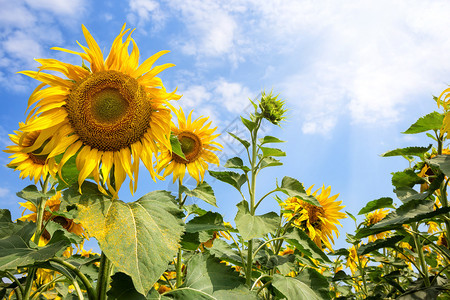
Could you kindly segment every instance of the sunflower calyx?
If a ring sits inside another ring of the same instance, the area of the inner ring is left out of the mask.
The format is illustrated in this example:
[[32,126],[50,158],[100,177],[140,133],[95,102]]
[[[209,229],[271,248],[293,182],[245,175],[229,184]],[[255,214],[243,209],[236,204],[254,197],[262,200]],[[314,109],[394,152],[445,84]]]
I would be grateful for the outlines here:
[[261,97],[260,104],[259,102],[259,107],[261,110],[261,116],[271,122],[272,124],[277,125],[282,121],[286,119],[285,114],[287,110],[284,106],[285,101],[277,99],[279,95],[274,96],[272,91],[267,95],[263,90]]

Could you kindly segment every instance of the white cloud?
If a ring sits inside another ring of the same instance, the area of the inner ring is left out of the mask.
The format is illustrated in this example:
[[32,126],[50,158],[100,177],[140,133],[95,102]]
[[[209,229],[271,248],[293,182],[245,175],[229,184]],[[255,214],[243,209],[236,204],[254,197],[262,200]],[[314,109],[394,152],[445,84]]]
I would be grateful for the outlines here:
[[78,15],[82,13],[82,9],[84,6],[84,0],[59,1],[61,0],[41,0],[37,1],[33,0],[25,0],[25,2],[30,8],[42,10],[53,13],[57,16],[63,15],[66,16],[74,16]]
[[230,112],[237,113],[242,113],[245,108],[249,105],[249,98],[253,98],[254,94],[248,88],[237,82],[229,82],[224,79],[221,79],[214,83],[215,84],[214,93],[217,98],[215,100],[223,106]]
[[157,30],[161,29],[164,25],[164,21],[166,17],[164,13],[161,9],[159,1],[149,0],[130,0],[129,5],[130,12],[127,16],[128,21],[132,23],[132,24],[136,24],[140,27],[145,28],[145,24],[150,21],[153,29]]
[[179,91],[182,93],[182,97],[179,101],[183,108],[187,110],[190,110],[196,107],[198,107],[202,104],[211,100],[211,96],[212,96],[211,92],[209,92],[205,86],[197,85],[193,85],[188,87],[185,91]]

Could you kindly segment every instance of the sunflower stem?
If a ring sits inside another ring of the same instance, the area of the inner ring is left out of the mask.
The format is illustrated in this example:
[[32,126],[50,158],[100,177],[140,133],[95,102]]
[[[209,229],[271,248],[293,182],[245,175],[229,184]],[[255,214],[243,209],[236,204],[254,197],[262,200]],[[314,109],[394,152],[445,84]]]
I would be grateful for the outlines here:
[[[178,248],[178,249],[176,265],[176,286],[174,287],[178,288],[181,286],[182,282],[182,254],[181,247]],[[182,195],[181,188],[182,184],[180,178],[178,181],[178,192],[179,208],[182,209],[183,207]]]
[[[259,128],[261,124],[261,117],[257,117],[255,126],[251,132],[251,140],[252,148],[250,166],[251,164],[251,180],[249,193],[250,197],[250,213],[253,217],[255,214],[256,205],[255,207],[256,190],[256,184],[257,164],[256,159],[257,161],[257,154],[258,150],[257,145],[257,137]],[[253,240],[248,240],[247,264],[245,273],[246,275],[246,283],[250,289],[252,285],[252,277],[253,255]]]
[[108,299],[106,294],[109,287],[110,277],[111,265],[112,267],[111,262],[106,256],[103,251],[101,254],[100,263],[100,267],[98,275],[97,284],[97,300],[104,300]]
[[420,238],[415,232],[419,231],[418,230],[418,223],[413,223],[412,225],[414,233],[413,231],[412,235],[416,249],[416,253],[418,254],[419,263],[422,270],[423,279],[426,287],[430,287],[430,283],[428,275],[428,271],[423,252],[422,244],[420,240]]

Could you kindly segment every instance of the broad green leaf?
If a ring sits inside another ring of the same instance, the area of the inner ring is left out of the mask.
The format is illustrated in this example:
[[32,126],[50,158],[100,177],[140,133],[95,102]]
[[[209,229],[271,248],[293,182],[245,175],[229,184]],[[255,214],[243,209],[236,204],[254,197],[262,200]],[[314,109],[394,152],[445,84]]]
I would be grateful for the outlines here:
[[433,210],[434,205],[434,201],[428,200],[412,200],[402,205],[394,211],[388,214],[384,219],[370,227],[359,229],[355,237],[362,238],[374,234],[389,230],[401,228],[403,224],[408,224],[419,221],[446,213],[450,211],[450,207],[446,207]]
[[256,126],[256,123],[241,116],[241,120],[242,122],[247,128],[251,133]]
[[198,184],[196,188],[192,190],[190,190],[186,187],[185,186],[181,186],[181,192],[185,193],[188,196],[197,198],[203,200],[207,203],[217,207],[216,202],[216,200],[213,189],[211,187],[208,183],[204,181],[204,182]]
[[211,176],[219,180],[227,183],[231,185],[240,191],[240,190],[242,186],[247,180],[246,176],[244,174],[240,174],[235,172],[225,171],[208,171]]
[[261,151],[262,149],[263,157],[271,157],[275,156],[277,157],[286,156],[286,153],[279,149],[275,148],[264,147],[260,147]]
[[232,246],[228,243],[221,239],[216,239],[214,242],[212,247],[208,249],[210,253],[216,257],[217,258],[221,260],[229,262],[239,266],[242,266],[242,260],[240,256],[238,251],[232,248]]
[[249,240],[255,238],[260,238],[269,233],[274,232],[277,228],[279,223],[280,217],[274,212],[270,212],[259,216],[251,215],[249,209],[247,201],[244,200],[238,204],[237,203],[238,211],[235,218],[236,227],[244,240]]
[[432,144],[431,144],[427,147],[411,147],[401,148],[389,151],[382,154],[381,155],[382,157],[399,156],[408,156],[408,155],[421,157],[424,153],[428,151],[432,148]]
[[210,255],[198,253],[189,260],[187,264],[187,272],[184,284],[180,287],[194,289],[205,293],[214,297],[211,299],[254,299],[254,294],[245,287],[245,280],[232,268],[224,264],[218,259]]
[[186,232],[185,231],[181,238],[180,244],[182,249],[185,250],[189,250],[193,251],[197,250],[201,243],[200,240],[199,232],[190,233]]
[[79,214],[76,221],[81,223],[91,236],[95,237],[98,241],[101,249],[114,265],[116,270],[130,276],[136,289],[139,293],[144,294],[150,289],[167,267],[167,262],[171,260],[177,252],[178,246],[183,230],[182,213],[174,203],[174,198],[168,191],[156,191],[145,195],[135,202],[125,203],[119,200],[112,200],[107,198],[99,192],[95,191],[96,185],[87,181],[83,185],[83,195],[77,195],[76,187],[64,196],[78,203]]
[[56,254],[61,253],[72,243],[64,236],[64,232],[58,231],[54,234],[46,246],[38,249],[30,247],[29,243],[31,238],[35,231],[36,227],[35,223],[28,223],[13,235],[4,239],[0,240],[0,270],[14,270],[18,267],[30,265],[36,262],[42,262],[55,256]]
[[351,279],[351,276],[347,275],[343,270],[339,270],[333,277],[332,280],[333,282],[336,281],[348,279]]
[[327,278],[314,269],[310,268],[306,268],[295,278],[301,281],[313,290],[320,299],[331,299],[330,292],[330,285]]
[[434,166],[436,166],[447,176],[449,176],[450,174],[450,155],[439,155],[429,160],[429,163]]
[[159,295],[157,291],[154,296],[147,299],[151,300],[155,299],[162,300],[170,299],[183,300],[217,300],[217,298],[204,292],[203,291],[187,287],[183,287],[185,288],[178,288],[174,290],[170,291],[167,292],[162,295]]
[[260,138],[259,141],[261,145],[268,143],[283,143],[286,141],[283,141],[275,137],[271,136],[265,136],[264,138]]
[[244,165],[242,159],[238,157],[235,157],[228,160],[227,161],[224,166],[225,168],[229,168],[240,169],[244,171],[245,172],[249,172],[250,170],[250,168]]
[[406,237],[402,235],[396,235],[394,236],[383,239],[379,239],[373,242],[369,242],[368,244],[364,244],[359,247],[358,250],[358,255],[364,255],[376,250],[383,248],[392,248],[400,241]]
[[20,221],[16,222],[18,223],[13,223],[11,218],[11,214],[9,210],[7,209],[0,209],[0,239],[2,239],[11,235],[21,229],[25,224],[24,222]]
[[438,130],[442,127],[443,123],[444,115],[437,112],[433,112],[429,114],[420,118],[405,131],[404,134],[414,134],[424,132],[430,130]]
[[196,216],[186,224],[186,229],[184,230],[188,233],[191,233],[203,231],[211,231],[209,230],[218,231],[225,231],[228,229],[224,225],[223,218],[221,214],[208,211],[207,213],[201,216]]
[[245,148],[249,148],[250,147],[250,143],[247,141],[241,138],[240,138],[234,134],[230,132],[227,133],[229,134],[234,138],[239,141],[242,145],[244,145]]
[[331,252],[327,255],[338,256],[343,256],[348,257],[349,253],[348,249],[344,248],[339,248],[341,249],[334,250],[334,252]]
[[[74,155],[65,163],[59,174],[58,172],[58,181],[57,190],[62,190],[69,187],[78,182],[78,176],[80,171],[77,169],[76,164],[76,155]],[[62,153],[60,159],[61,159],[63,155]]]
[[135,287],[134,287],[132,279],[127,275],[123,273],[117,271],[111,278],[111,286],[107,293],[108,299],[111,300],[145,300],[148,298],[136,291]]
[[282,182],[281,187],[278,188],[279,191],[281,191],[290,197],[297,197],[304,201],[317,206],[321,206],[319,202],[314,196],[310,195],[307,194],[302,184],[297,180],[293,178],[286,176],[282,179]]
[[289,273],[293,268],[293,264],[295,261],[295,256],[294,254],[282,255],[275,255],[271,252],[265,251],[259,251],[256,257],[257,262],[263,267],[270,270],[276,267],[282,267],[283,265],[287,265],[290,267],[288,268],[289,271],[285,273]]
[[181,145],[177,137],[173,135],[170,136],[170,141],[172,149],[172,152],[184,159],[185,159],[185,156],[182,150]]
[[394,190],[394,191],[398,198],[404,203],[409,202],[407,201],[416,199],[416,197],[418,197],[423,200],[422,196],[416,196],[420,194],[415,190],[413,188],[407,187],[400,187]]
[[392,183],[396,188],[405,187],[412,187],[416,184],[420,184],[425,182],[425,180],[417,175],[412,169],[406,169],[405,171],[397,172],[393,173],[392,179]]
[[286,277],[276,274],[273,277],[272,284],[275,288],[285,296],[287,300],[320,300],[321,298],[309,287],[307,285],[296,278]]
[[188,215],[195,214],[200,216],[206,214],[207,211],[201,208],[197,205],[196,204],[193,204],[189,205],[185,205],[183,206],[186,211]]
[[359,215],[365,214],[378,209],[383,208],[396,208],[391,204],[393,203],[393,199],[388,197],[384,197],[379,199],[373,200],[368,202],[365,207],[360,210],[358,214]]
[[303,253],[308,257],[324,262],[331,262],[328,257],[309,237],[305,232],[295,227],[288,231],[288,233],[284,236],[287,243],[291,245],[296,247],[299,251]]
[[43,192],[39,191],[35,185],[29,185],[21,191],[16,193],[17,196],[32,203],[36,205],[37,202],[42,198],[48,198],[55,195],[55,191],[53,190],[50,191],[44,194]]

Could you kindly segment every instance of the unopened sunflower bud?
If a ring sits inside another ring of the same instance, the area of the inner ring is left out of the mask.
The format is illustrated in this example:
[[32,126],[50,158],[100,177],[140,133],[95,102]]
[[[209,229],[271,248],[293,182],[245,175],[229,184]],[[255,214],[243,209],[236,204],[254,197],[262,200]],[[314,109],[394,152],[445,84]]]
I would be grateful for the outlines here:
[[277,99],[279,95],[274,96],[272,91],[267,95],[263,90],[261,100],[259,105],[261,112],[262,117],[266,119],[272,123],[272,124],[277,125],[282,121],[286,119],[285,114],[287,110],[284,107],[284,101]]

